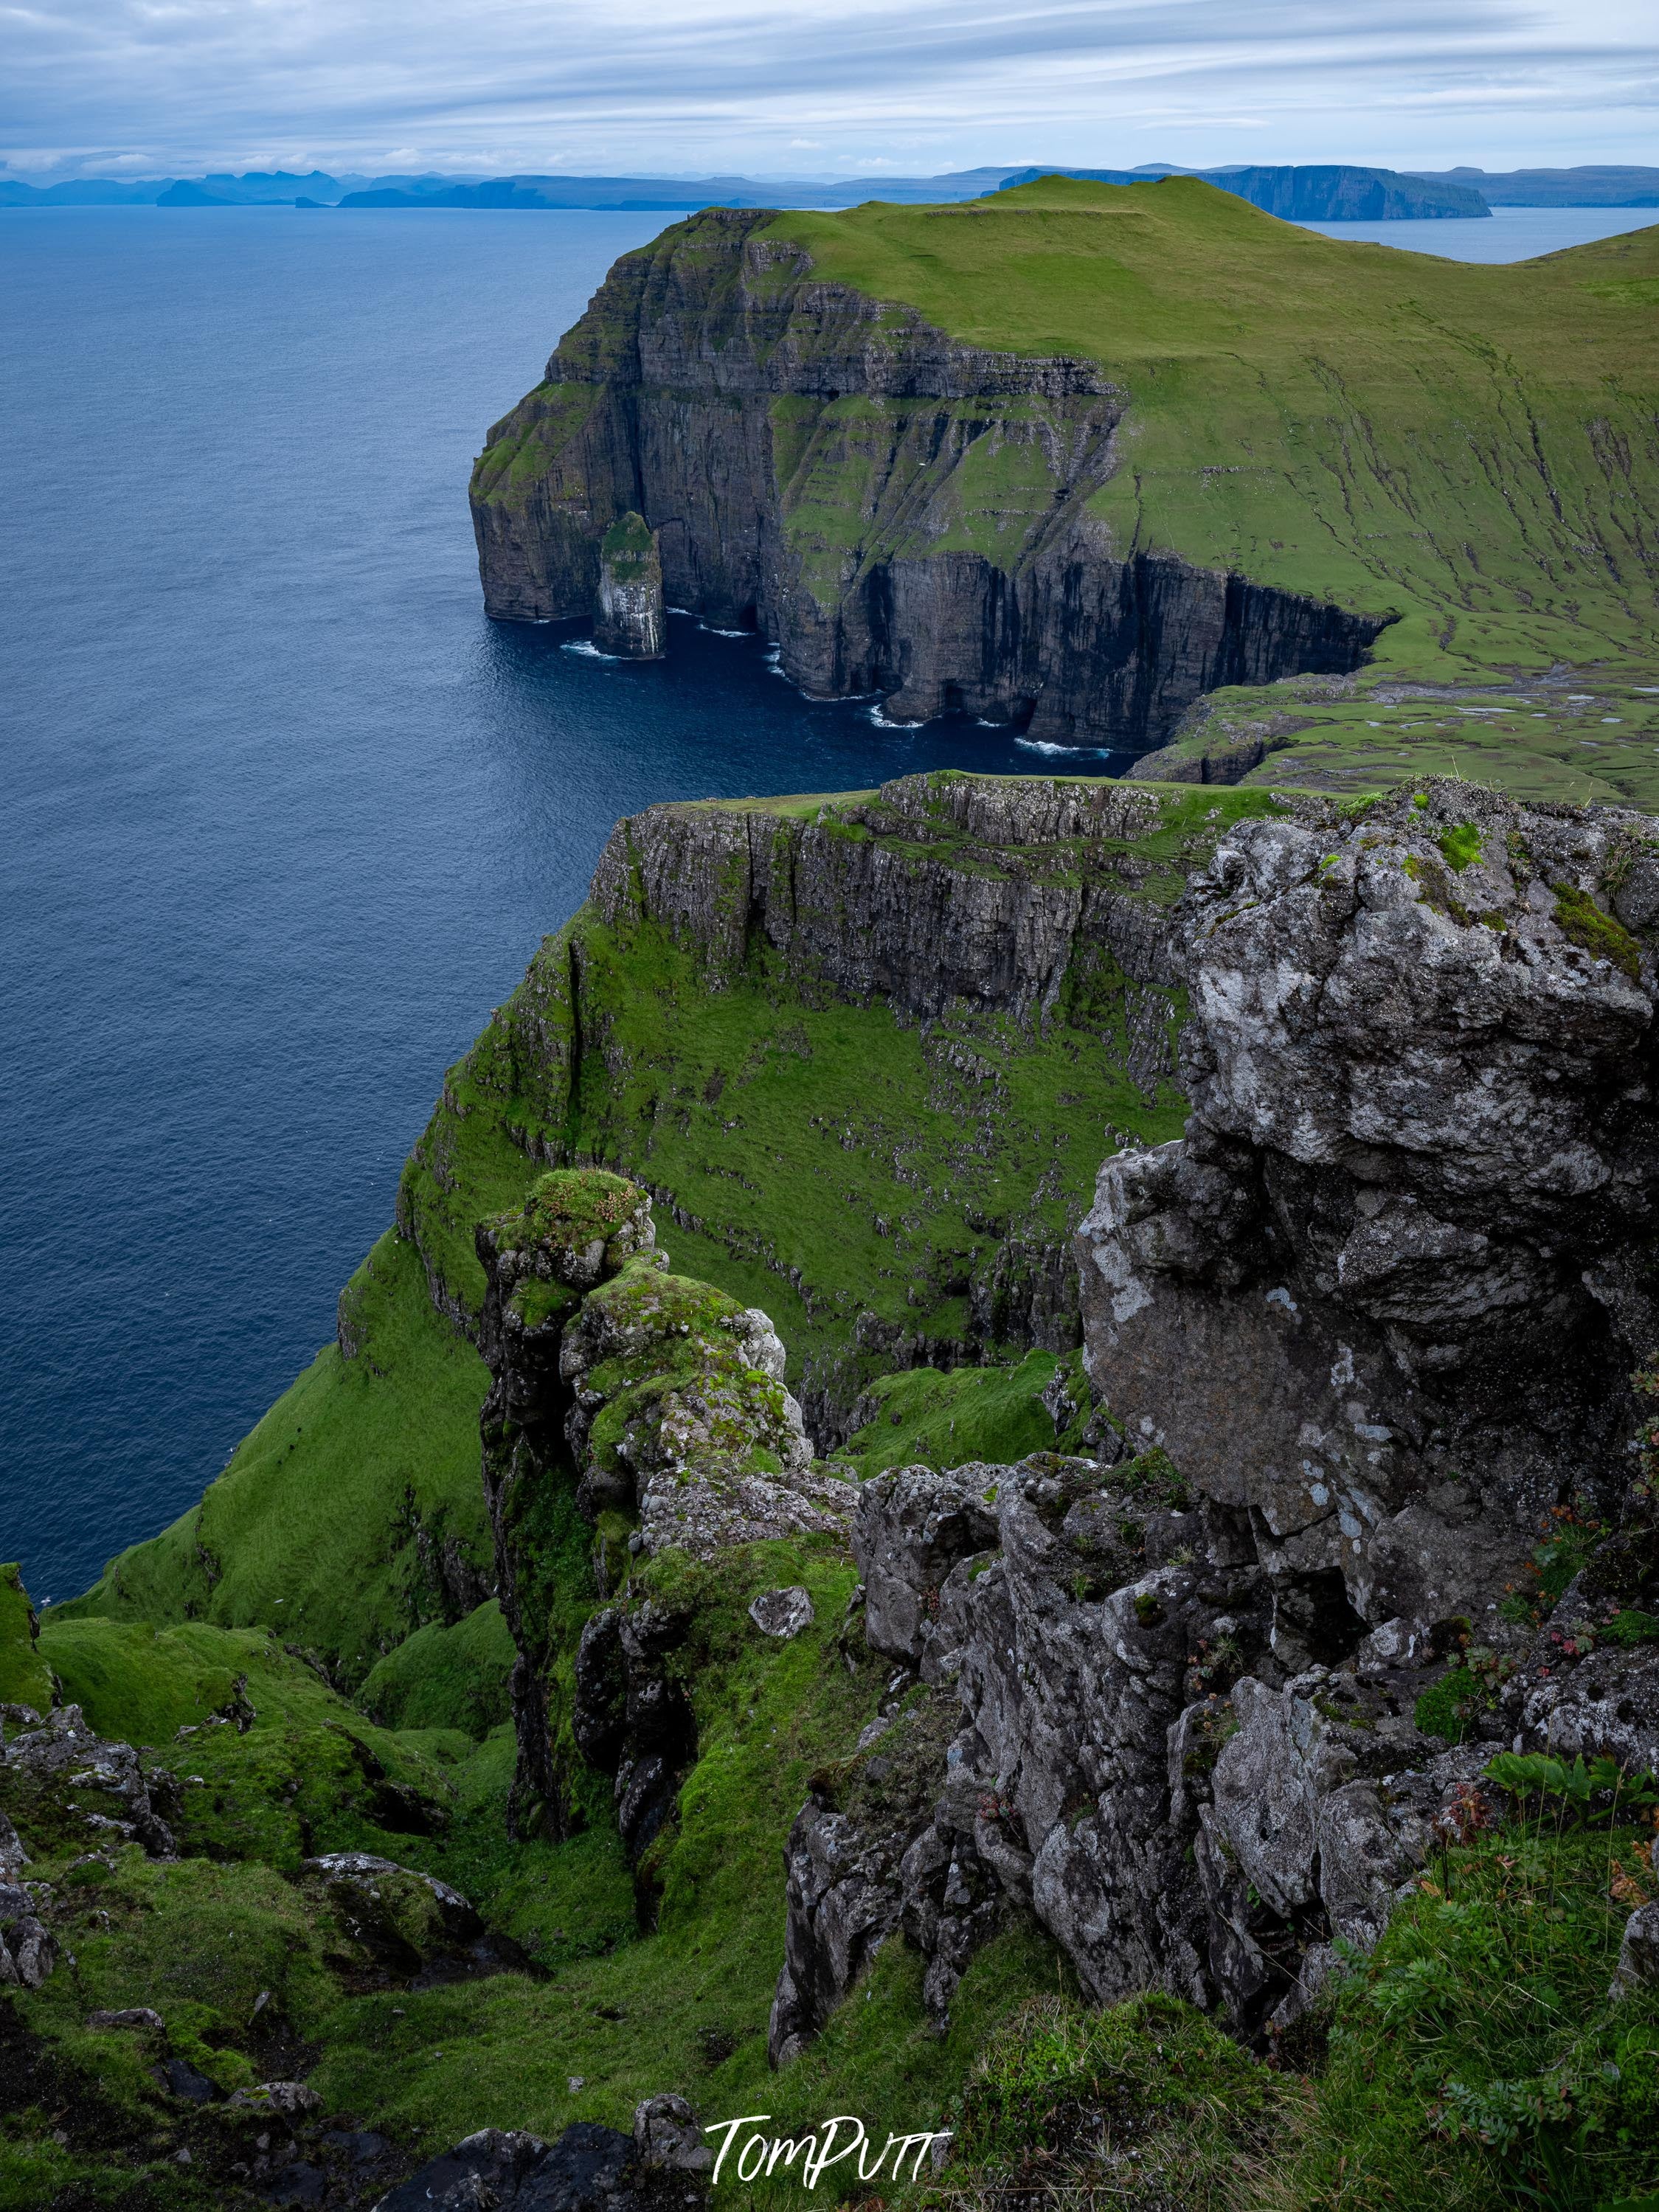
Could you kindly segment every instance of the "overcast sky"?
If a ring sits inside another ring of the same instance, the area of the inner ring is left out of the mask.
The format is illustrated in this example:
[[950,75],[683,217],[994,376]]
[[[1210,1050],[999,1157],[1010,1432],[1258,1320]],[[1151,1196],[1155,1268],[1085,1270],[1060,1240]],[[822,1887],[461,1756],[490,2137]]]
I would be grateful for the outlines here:
[[793,174],[920,173],[1015,160],[1127,166],[1158,158],[1194,167],[1231,161],[1352,161],[1409,167],[1658,160],[1659,6],[1637,0],[817,0],[817,5],[664,0],[0,0],[0,149],[15,175],[191,174],[223,167]]

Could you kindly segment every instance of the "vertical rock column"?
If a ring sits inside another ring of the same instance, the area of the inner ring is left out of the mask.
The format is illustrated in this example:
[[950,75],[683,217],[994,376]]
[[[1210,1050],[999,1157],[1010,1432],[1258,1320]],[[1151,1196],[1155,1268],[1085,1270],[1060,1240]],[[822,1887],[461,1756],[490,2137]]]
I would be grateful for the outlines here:
[[560,1373],[564,1331],[589,1291],[615,1276],[629,1260],[654,1251],[649,1196],[626,1180],[601,1170],[560,1170],[538,1178],[522,1208],[479,1224],[475,1244],[487,1282],[479,1344],[495,1380],[481,1415],[483,1491],[493,1533],[501,1607],[518,1651],[511,1686],[519,1761],[507,1817],[514,1836],[542,1831],[559,1838],[569,1832],[568,1779],[558,1745],[568,1716],[550,1713],[550,1673],[553,1655],[550,1611],[556,1597],[558,1497],[574,1489],[565,1431],[574,1395]]
[[594,642],[600,651],[623,658],[653,659],[665,657],[666,635],[661,563],[655,537],[639,514],[629,511],[611,526],[601,544],[599,580],[595,609]]

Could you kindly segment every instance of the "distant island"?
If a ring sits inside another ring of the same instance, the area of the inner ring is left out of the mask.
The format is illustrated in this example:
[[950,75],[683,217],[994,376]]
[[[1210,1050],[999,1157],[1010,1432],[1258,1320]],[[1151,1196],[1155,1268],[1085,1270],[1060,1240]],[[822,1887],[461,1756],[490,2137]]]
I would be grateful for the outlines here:
[[1404,173],[1359,165],[1237,165],[1197,171],[1159,161],[1120,170],[1044,162],[982,167],[929,177],[758,179],[738,175],[683,178],[651,176],[387,174],[269,172],[212,173],[198,179],[81,179],[39,186],[16,179],[0,179],[0,208],[147,204],[174,209],[274,205],[308,208],[653,211],[688,215],[710,206],[831,210],[872,198],[908,204],[966,201],[1053,175],[1118,184],[1145,182],[1165,175],[1198,176],[1284,219],[1297,221],[1479,219],[1496,206],[1659,207],[1659,167],[1599,166],[1492,173],[1464,166],[1441,172]]

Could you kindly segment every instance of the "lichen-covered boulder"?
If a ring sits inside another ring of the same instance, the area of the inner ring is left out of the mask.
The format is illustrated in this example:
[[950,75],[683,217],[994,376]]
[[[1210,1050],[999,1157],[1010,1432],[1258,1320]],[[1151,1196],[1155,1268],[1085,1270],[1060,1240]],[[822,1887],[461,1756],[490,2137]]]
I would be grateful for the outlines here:
[[672,1545],[704,1557],[735,1543],[812,1533],[845,1533],[857,1492],[837,1477],[816,1474],[799,1406],[784,1384],[784,1350],[767,1316],[705,1285],[634,1262],[589,1297],[563,1335],[559,1370],[573,1401],[565,1432],[580,1478],[577,1502],[591,1518],[610,1507],[637,1512],[643,1549],[652,1555]]
[[801,1585],[793,1585],[760,1592],[748,1607],[749,1617],[763,1635],[781,1641],[791,1640],[812,1624],[816,1616],[810,1593]]
[[1439,778],[1353,811],[1310,799],[1295,819],[1240,823],[1181,904],[1193,1008],[1180,1062],[1193,1113],[1181,1141],[1109,1160],[1078,1239],[1090,1380],[1132,1432],[1162,1443],[1206,1497],[1244,1513],[1280,1589],[1340,1576],[1352,1609],[1350,1645],[1370,1626],[1468,1619],[1484,1643],[1504,1641],[1498,1604],[1519,1571],[1540,1513],[1582,1486],[1612,1498],[1620,1488],[1633,1410],[1625,1379],[1659,1341],[1644,1255],[1659,1212],[1659,1124],[1655,1121],[1655,821],[1617,809],[1530,809],[1476,787]]

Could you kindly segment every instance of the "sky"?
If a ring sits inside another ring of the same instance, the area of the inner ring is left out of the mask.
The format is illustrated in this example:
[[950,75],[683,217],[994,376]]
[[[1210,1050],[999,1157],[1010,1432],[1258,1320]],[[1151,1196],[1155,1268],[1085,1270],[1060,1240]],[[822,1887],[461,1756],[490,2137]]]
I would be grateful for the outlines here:
[[997,161],[1104,166],[1340,160],[1401,167],[1564,166],[1589,161],[1659,161],[1659,8],[1646,0],[812,0],[812,4],[670,0],[0,0],[0,153],[9,173],[37,180],[262,168],[793,176],[926,174]]

